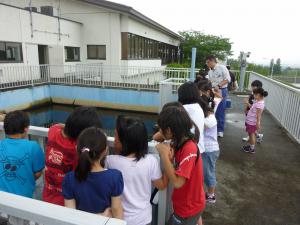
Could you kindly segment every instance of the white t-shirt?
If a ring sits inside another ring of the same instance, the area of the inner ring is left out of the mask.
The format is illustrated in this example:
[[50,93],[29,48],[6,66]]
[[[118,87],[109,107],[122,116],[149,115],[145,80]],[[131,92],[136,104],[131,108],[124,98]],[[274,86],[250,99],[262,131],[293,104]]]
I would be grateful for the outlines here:
[[200,152],[201,153],[205,152],[204,141],[204,114],[202,109],[198,103],[193,103],[195,104],[189,104],[183,105],[185,109],[189,115],[191,119],[197,126],[199,130],[200,134],[198,145]]
[[150,203],[152,182],[159,179],[163,176],[162,175],[159,162],[153,155],[148,154],[143,158],[142,158],[137,162],[134,158],[130,158],[118,155],[111,155],[107,156],[106,163],[106,167],[110,169],[117,169],[122,173],[124,181],[124,190],[121,196],[124,213],[124,219],[127,223],[127,225],[145,225],[151,223],[152,219],[152,207]]
[[[215,68],[210,70],[208,73],[208,77],[210,81],[211,80],[213,88],[214,87],[215,87],[221,83],[222,81],[227,80],[229,84],[231,80],[230,74],[228,70],[225,66],[220,64],[216,64]],[[226,84],[221,87],[224,88],[225,88],[229,85],[227,84]]]
[[207,117],[206,117],[204,121],[205,125],[204,137],[205,147],[205,152],[210,152],[219,151],[219,146],[217,134],[217,122],[216,118],[214,114],[212,114]]

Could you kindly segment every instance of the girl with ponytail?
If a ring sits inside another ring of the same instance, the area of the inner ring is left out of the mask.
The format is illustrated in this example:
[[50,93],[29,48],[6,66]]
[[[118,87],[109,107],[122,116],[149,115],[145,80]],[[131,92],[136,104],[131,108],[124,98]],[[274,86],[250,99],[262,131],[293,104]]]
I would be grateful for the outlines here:
[[253,93],[255,102],[253,104],[247,114],[246,119],[245,126],[246,124],[246,131],[249,135],[249,145],[247,145],[243,147],[243,151],[247,153],[255,153],[256,134],[261,128],[261,119],[264,108],[265,107],[264,98],[268,96],[268,92],[267,92],[261,87],[259,87],[255,89],[254,88]]
[[88,212],[121,219],[123,218],[123,212],[120,195],[122,194],[124,186],[122,174],[118,170],[110,169],[104,169],[103,164],[105,158],[108,152],[107,147],[107,140],[106,136],[100,128],[92,127],[84,130],[79,136],[77,145],[78,163],[74,173],[73,171],[67,174],[63,182],[62,190],[65,201],[65,206],[71,208],[77,209]]

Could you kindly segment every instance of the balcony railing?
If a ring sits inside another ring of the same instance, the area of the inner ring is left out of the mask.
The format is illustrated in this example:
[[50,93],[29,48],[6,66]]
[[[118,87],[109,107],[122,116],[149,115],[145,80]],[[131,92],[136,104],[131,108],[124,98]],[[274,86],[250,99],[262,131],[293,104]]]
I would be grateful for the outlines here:
[[77,64],[75,65],[48,65],[26,66],[22,65],[18,66],[0,66],[0,89],[6,89],[45,84],[58,84],[69,85],[88,86],[132,89],[158,91],[159,89],[159,82],[169,78],[182,78],[187,79],[190,75],[190,68],[178,68],[156,67],[138,67],[116,66],[97,64]]

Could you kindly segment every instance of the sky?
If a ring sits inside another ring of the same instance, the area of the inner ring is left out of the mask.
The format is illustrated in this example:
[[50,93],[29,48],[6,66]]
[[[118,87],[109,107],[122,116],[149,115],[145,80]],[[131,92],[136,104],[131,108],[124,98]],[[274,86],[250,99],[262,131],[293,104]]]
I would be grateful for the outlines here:
[[300,66],[300,0],[183,0],[111,0],[113,1],[130,6],[164,26],[174,31],[193,30],[202,31],[207,34],[218,35],[229,38],[233,44],[233,48],[234,56],[237,57],[241,51],[252,52],[249,61],[261,64],[268,64],[272,58],[281,58],[282,65]]

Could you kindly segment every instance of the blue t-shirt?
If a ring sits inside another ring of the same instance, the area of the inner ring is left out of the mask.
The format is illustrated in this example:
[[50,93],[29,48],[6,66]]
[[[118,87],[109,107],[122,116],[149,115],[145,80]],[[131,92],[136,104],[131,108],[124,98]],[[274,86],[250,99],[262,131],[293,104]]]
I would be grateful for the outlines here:
[[44,154],[40,146],[36,142],[25,139],[14,139],[6,138],[0,142],[0,190],[3,191],[19,195],[26,197],[32,198],[35,188],[35,178],[34,174],[43,170],[45,166],[45,159]]
[[124,184],[122,175],[120,171],[113,169],[109,169],[99,172],[94,172],[90,173],[85,181],[80,182],[76,179],[74,171],[68,173],[65,177],[62,185],[62,189],[64,198],[68,200],[75,199],[76,203],[76,208],[80,210],[92,213],[101,213],[105,211],[105,209],[111,207],[111,198],[119,196],[123,193]]

